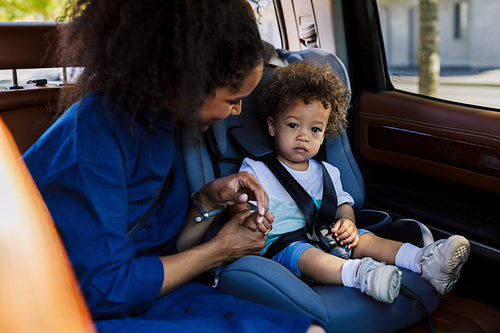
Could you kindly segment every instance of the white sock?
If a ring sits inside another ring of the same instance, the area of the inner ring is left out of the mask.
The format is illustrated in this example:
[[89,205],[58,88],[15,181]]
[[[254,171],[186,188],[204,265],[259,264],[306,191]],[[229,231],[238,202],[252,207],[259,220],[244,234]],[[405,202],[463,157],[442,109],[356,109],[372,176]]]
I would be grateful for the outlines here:
[[360,289],[360,285],[359,284],[358,279],[356,279],[356,273],[358,269],[361,262],[361,259],[349,259],[344,262],[341,272],[342,284],[347,287],[353,287],[359,289]]
[[404,243],[400,248],[397,253],[395,259],[395,265],[399,267],[407,269],[418,274],[422,274],[422,269],[420,264],[417,260],[417,256],[421,248],[418,247],[410,243]]

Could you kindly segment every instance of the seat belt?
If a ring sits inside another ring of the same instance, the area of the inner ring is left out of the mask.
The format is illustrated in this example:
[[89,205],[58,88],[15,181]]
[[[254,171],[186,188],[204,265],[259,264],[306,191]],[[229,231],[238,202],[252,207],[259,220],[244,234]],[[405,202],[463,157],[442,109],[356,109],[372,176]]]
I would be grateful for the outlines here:
[[416,294],[408,287],[402,284],[401,283],[400,290],[400,294],[401,294],[418,303],[422,308],[424,312],[427,331],[430,333],[437,333],[437,331],[432,322],[429,314],[424,304]]
[[307,192],[295,179],[281,163],[274,152],[264,156],[262,160],[275,176],[295,202],[303,214],[306,220],[305,228],[297,230],[284,234],[271,244],[263,256],[271,258],[291,243],[297,240],[306,239],[310,242],[321,247],[325,252],[329,252],[338,245],[330,231],[334,224],[334,220],[337,209],[337,197],[335,189],[330,176],[323,163],[319,161],[322,168],[323,178],[323,196],[319,211],[319,213],[312,198]]

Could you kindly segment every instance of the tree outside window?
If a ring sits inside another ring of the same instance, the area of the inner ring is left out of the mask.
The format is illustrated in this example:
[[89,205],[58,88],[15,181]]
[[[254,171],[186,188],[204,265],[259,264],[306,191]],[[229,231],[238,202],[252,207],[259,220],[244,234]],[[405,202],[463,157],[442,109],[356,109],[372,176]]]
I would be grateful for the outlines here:
[[0,0],[0,21],[15,22],[19,22],[50,21],[54,22],[59,17],[64,14],[64,8],[68,1],[66,0]]

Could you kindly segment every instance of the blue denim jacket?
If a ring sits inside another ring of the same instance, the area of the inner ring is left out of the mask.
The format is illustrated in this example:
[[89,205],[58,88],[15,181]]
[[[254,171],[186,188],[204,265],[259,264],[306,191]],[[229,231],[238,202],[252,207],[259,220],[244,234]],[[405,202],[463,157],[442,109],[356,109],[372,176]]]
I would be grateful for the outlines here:
[[[102,99],[93,94],[69,108],[23,156],[26,163],[50,211],[60,233],[94,318],[124,316],[149,308],[157,299],[163,280],[163,269],[158,255],[176,252],[175,241],[184,223],[189,202],[182,158],[172,122],[162,119],[153,132],[131,124],[123,110],[117,109],[114,113],[106,112]],[[173,172],[173,177],[164,196],[144,225],[130,240],[125,234],[147,210],[153,201],[155,192],[160,187],[169,172]]]
[[[162,264],[158,256],[177,252],[175,243],[186,218],[189,199],[181,151],[173,122],[166,119],[159,119],[154,131],[145,129],[129,121],[123,109],[116,108],[114,112],[107,112],[103,100],[96,94],[90,94],[67,110],[26,153],[23,157],[49,209],[59,231],[90,310],[100,332],[153,332],[171,330],[209,332],[235,331],[244,332],[276,331],[287,332],[303,332],[311,324],[309,319],[241,300],[204,285],[189,283],[168,295],[158,299],[164,275]],[[141,229],[129,240],[127,233],[152,204],[155,194],[171,171],[171,178],[161,199]]]

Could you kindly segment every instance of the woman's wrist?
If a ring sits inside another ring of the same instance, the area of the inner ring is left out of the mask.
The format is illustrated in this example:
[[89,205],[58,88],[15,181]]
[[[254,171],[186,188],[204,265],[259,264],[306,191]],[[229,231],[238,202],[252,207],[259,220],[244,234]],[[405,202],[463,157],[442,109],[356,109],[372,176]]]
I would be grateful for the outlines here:
[[199,215],[195,217],[195,222],[200,222],[206,220],[219,213],[223,211],[227,207],[216,204],[200,191],[201,192],[196,192],[192,194],[191,199],[193,203],[199,214]]
[[212,200],[209,194],[209,190],[204,185],[199,191],[194,194],[197,201],[203,208],[206,211],[210,211],[216,209],[217,209],[222,206],[218,204]]

